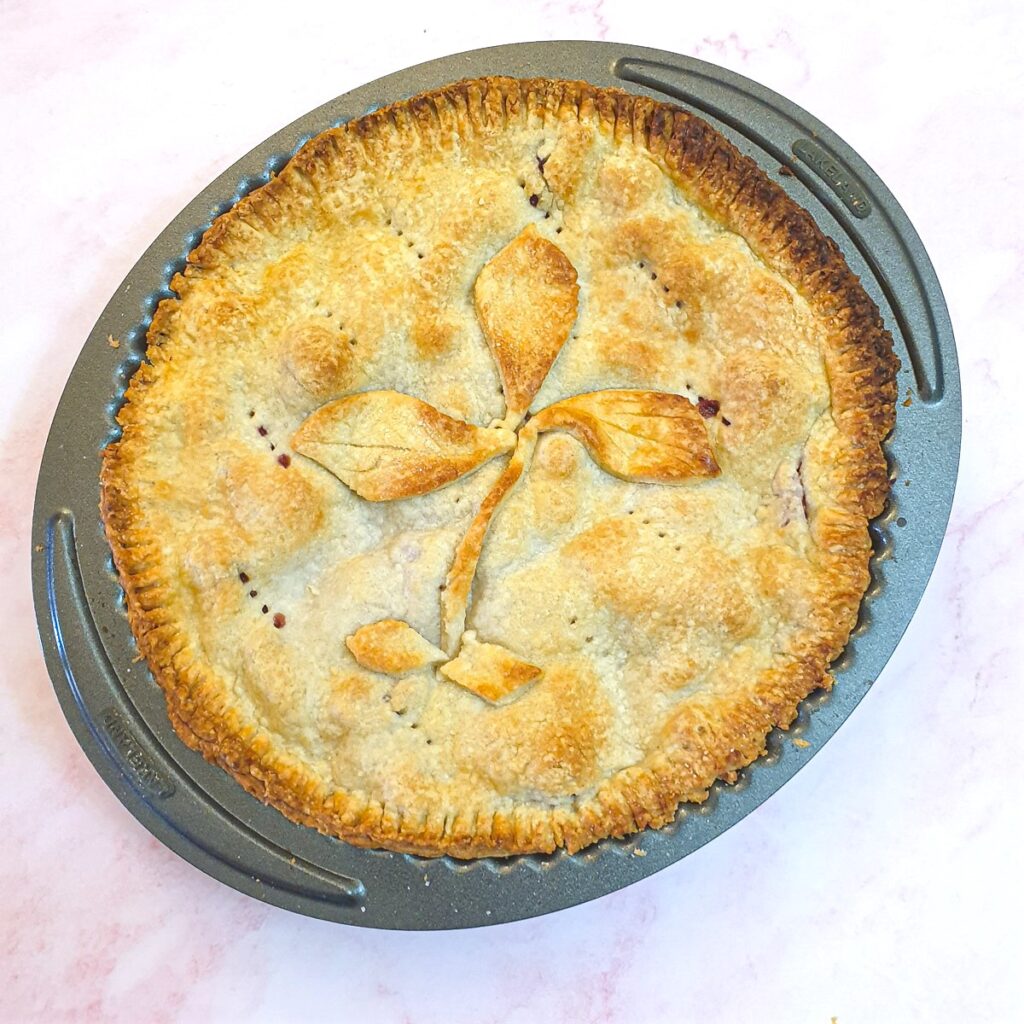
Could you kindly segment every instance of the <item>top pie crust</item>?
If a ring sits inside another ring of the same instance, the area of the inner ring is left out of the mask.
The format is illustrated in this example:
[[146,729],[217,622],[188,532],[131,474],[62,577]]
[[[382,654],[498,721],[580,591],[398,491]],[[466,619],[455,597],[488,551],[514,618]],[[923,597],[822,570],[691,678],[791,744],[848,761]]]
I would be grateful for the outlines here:
[[469,80],[390,106],[313,138],[278,175],[213,223],[153,317],[147,352],[117,417],[124,433],[103,452],[101,510],[135,634],[182,739],[288,817],[360,845],[457,858],[569,849],[670,821],[679,808],[763,753],[768,731],[789,725],[806,694],[831,682],[827,668],[846,644],[868,581],[869,519],[881,512],[890,484],[880,444],[893,426],[896,360],[878,312],[832,241],[758,167],[695,115],[649,99],[572,81]]

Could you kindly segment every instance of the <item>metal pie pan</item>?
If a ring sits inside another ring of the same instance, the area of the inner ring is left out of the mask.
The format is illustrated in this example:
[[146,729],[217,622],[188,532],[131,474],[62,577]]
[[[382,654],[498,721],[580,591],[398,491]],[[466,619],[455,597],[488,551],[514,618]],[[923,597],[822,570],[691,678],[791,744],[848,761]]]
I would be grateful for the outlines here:
[[[213,877],[266,902],[313,917],[376,928],[437,929],[478,926],[535,916],[593,899],[657,872],[702,846],[753,810],[803,767],[848,716],[880,673],[912,617],[934,565],[951,508],[959,454],[961,406],[955,345],[942,293],[920,239],[890,192],[858,155],[815,118],[775,93],[719,67],[671,53],[612,43],[549,42],[508,45],[450,56],[384,77],[325,103],[252,150],[202,191],[154,241],[110,300],[84,346],[57,409],[43,458],[34,508],[32,570],[36,611],[45,658],[59,701],[76,738],[109,787],[144,826],[169,847]],[[788,736],[799,735],[807,746],[784,742],[778,729],[769,738],[769,751],[730,786],[717,784],[705,805],[684,807],[671,825],[622,840],[605,840],[579,853],[459,862],[359,849],[291,822],[244,792],[227,774],[184,746],[171,729],[162,693],[138,657],[98,513],[98,454],[115,433],[113,417],[128,381],[143,357],[148,323],[172,276],[213,218],[266,181],[309,136],[390,102],[458,79],[488,75],[539,76],[580,79],[670,101],[698,113],[761,165],[836,241],[882,312],[902,363],[896,431],[887,447],[894,487],[886,512],[873,525],[872,579],[852,641],[833,669],[838,683],[830,694],[809,697]]]

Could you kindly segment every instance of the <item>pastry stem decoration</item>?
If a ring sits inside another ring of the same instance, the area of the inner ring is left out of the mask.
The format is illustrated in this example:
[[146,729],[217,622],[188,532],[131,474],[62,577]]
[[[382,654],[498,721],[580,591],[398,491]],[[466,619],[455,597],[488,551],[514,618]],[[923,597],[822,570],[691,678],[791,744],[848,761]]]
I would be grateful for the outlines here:
[[471,588],[486,534],[495,513],[516,484],[531,461],[537,438],[537,431],[529,424],[520,431],[517,447],[501,475],[483,500],[478,511],[458,546],[441,593],[441,647],[451,655],[455,653],[464,630]]
[[543,672],[499,645],[482,642],[465,628],[474,576],[492,518],[529,467],[540,433],[560,430],[576,438],[604,470],[624,480],[671,485],[719,475],[702,413],[685,395],[641,390],[607,390],[574,396],[552,404],[523,422],[531,403],[565,343],[577,315],[577,272],[563,252],[530,225],[485,265],[475,282],[474,297],[479,321],[501,376],[506,412],[503,421],[485,429],[448,416],[424,401],[389,390],[352,394],[318,408],[300,425],[292,440],[294,450],[320,464],[367,501],[390,501],[429,493],[477,469],[493,457],[512,452],[506,466],[487,495],[458,546],[441,593],[440,649],[404,622],[388,618],[362,627],[345,641],[357,663],[373,671],[401,674],[441,662],[439,674],[492,703],[503,702],[536,680]]

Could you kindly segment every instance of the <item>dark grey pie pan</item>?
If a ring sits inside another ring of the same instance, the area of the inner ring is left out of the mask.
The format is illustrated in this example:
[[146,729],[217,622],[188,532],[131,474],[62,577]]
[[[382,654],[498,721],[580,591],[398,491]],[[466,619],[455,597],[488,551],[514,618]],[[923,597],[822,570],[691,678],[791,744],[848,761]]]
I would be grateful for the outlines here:
[[[849,715],[882,670],[913,615],[937,557],[951,506],[960,446],[961,400],[954,339],[940,288],[921,241],[890,192],[859,156],[824,125],[784,98],[731,72],[677,54],[611,43],[554,42],[509,45],[450,56],[387,76],[328,102],[256,147],[202,191],[155,240],[110,300],[85,344],[58,406],[43,458],[35,503],[32,564],[36,611],[46,661],[60,704],[79,743],[116,796],[160,840],[206,873],[261,900],[314,917],[378,928],[433,929],[475,926],[526,918],[584,902],[651,875],[689,854],[751,812],[801,768]],[[837,684],[830,695],[811,697],[790,733],[773,732],[767,753],[731,786],[716,786],[706,804],[684,809],[671,826],[621,841],[604,841],[581,853],[457,862],[358,849],[291,822],[245,793],[232,779],[179,742],[169,725],[162,694],[137,655],[98,514],[98,454],[116,432],[113,417],[127,382],[143,357],[147,325],[172,276],[211,221],[280,167],[303,141],[320,131],[398,99],[462,78],[497,74],[580,79],[673,101],[709,120],[815,216],[840,247],[881,310],[902,362],[897,428],[888,448],[894,490],[886,513],[873,524],[873,578],[855,634],[835,669]]]

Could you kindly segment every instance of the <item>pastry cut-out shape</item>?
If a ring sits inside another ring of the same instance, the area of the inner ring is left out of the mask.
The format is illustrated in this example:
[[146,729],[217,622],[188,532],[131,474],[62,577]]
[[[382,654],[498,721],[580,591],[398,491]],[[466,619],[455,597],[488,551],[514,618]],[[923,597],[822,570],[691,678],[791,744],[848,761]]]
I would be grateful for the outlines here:
[[447,655],[408,624],[397,619],[385,619],[362,627],[345,639],[346,646],[360,665],[373,671],[398,676],[446,660]]
[[628,390],[607,390],[577,396],[548,407],[535,417],[533,425],[539,432],[558,429],[565,431],[581,442],[603,469],[625,480],[658,483],[679,483],[695,477],[715,477],[720,471],[710,445],[706,428],[699,410],[684,396],[663,392]]
[[540,668],[522,660],[501,645],[477,641],[475,631],[469,630],[463,636],[459,656],[440,667],[441,674],[466,689],[491,703],[501,702],[538,678],[543,673]]
[[512,449],[517,441],[513,432],[502,427],[481,428],[447,416],[424,401],[393,391],[372,391],[347,396],[320,407],[305,420],[291,439],[294,450],[316,461],[362,497],[371,501],[388,501],[432,492],[477,468],[492,457]]
[[537,437],[536,430],[530,425],[520,431],[517,447],[501,476],[488,492],[470,526],[457,548],[441,594],[441,645],[453,654],[464,629],[471,587],[490,522],[501,504],[512,490],[531,460]]
[[480,323],[500,373],[507,410],[506,423],[513,428],[520,422],[567,339],[577,315],[578,284],[576,270],[560,248],[540,235],[531,224],[485,265],[476,279],[474,297]]

